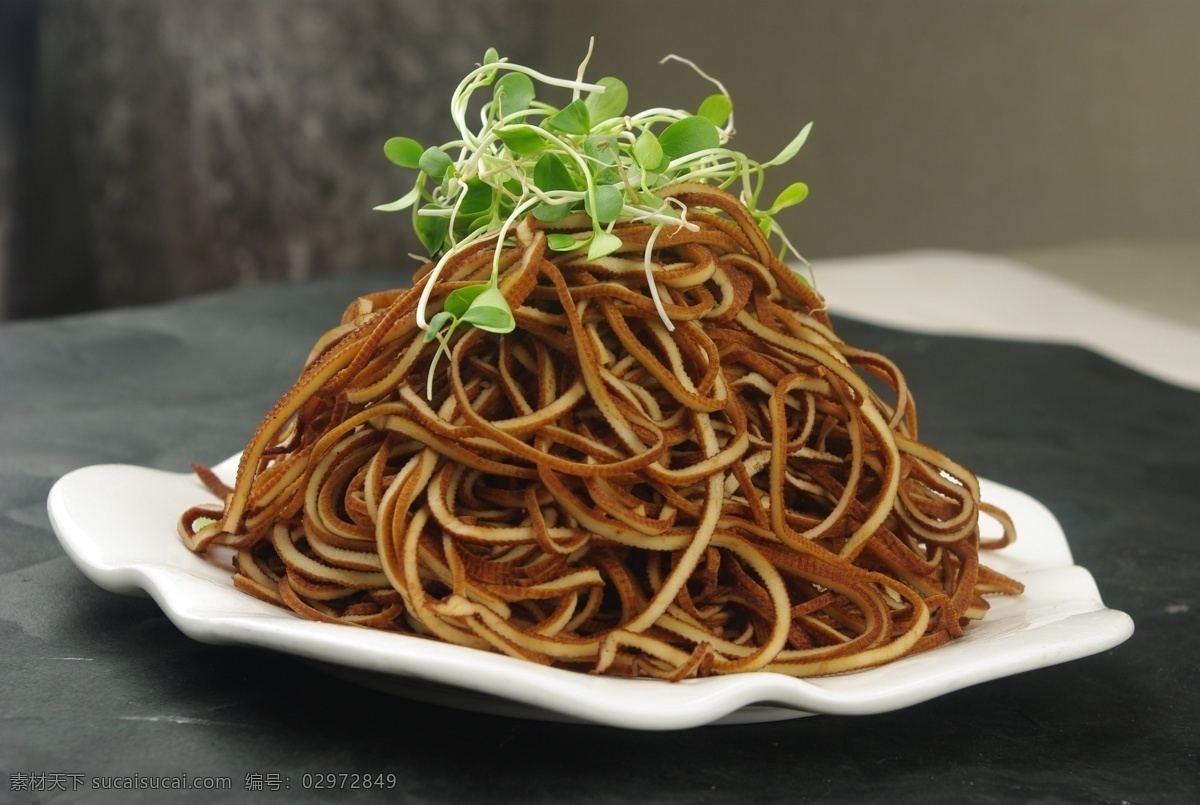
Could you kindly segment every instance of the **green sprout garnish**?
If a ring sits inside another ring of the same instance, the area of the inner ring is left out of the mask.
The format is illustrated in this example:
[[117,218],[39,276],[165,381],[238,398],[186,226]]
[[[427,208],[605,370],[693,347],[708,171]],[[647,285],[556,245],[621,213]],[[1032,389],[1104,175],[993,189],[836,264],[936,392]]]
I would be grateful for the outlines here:
[[[624,82],[610,76],[590,84],[582,79],[592,51],[591,44],[575,79],[555,78],[499,57],[494,48],[487,51],[482,63],[466,75],[452,95],[451,114],[460,138],[427,149],[411,138],[393,137],[384,144],[385,155],[396,165],[419,171],[413,189],[399,200],[374,208],[385,212],[412,209],[415,232],[436,263],[425,285],[416,314],[426,342],[439,339],[434,366],[456,329],[475,327],[502,334],[515,329],[515,318],[498,285],[501,249],[496,248],[489,282],[457,289],[446,298],[442,311],[427,319],[427,307],[438,276],[451,257],[484,238],[493,238],[502,246],[510,230],[529,213],[546,226],[548,249],[559,251],[586,250],[587,260],[596,260],[620,250],[623,241],[612,232],[618,223],[643,222],[654,226],[643,257],[650,293],[666,328],[675,329],[662,305],[653,276],[652,246],[663,227],[697,229],[681,203],[661,195],[662,188],[684,182],[709,183],[738,194],[767,237],[779,237],[781,258],[790,252],[803,261],[774,220],[779,211],[804,201],[809,188],[801,182],[788,185],[765,210],[758,207],[766,168],[786,163],[800,150],[812,126],[808,123],[775,158],[761,163],[725,146],[734,133],[733,102],[724,86],[689,60],[671,54],[661,61],[678,61],[690,67],[719,90],[704,99],[696,112],[657,107],[631,115],[626,113],[628,93]],[[553,232],[555,224],[580,211],[591,220],[591,233]],[[491,99],[483,101],[477,129],[467,123],[468,106],[476,91],[491,86]],[[559,108],[538,97],[539,85],[570,90],[570,100]]]

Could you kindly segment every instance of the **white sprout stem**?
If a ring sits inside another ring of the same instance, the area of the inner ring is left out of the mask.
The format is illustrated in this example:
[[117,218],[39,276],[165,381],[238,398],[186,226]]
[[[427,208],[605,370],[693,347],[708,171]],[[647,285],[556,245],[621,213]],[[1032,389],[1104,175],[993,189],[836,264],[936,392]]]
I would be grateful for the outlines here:
[[655,241],[664,224],[659,224],[654,229],[648,239],[644,255],[644,266],[651,296],[660,317],[669,332],[673,332],[675,328],[673,323],[667,314],[659,296],[656,281],[653,275],[653,269],[652,254]]
[[756,185],[753,198],[754,202],[753,209],[757,209],[760,204],[760,199],[765,187],[765,178],[760,174]]
[[[736,167],[736,158],[731,150],[721,147],[704,149],[683,155],[668,163],[666,171],[676,170],[691,163],[700,162],[706,159],[718,159],[725,158],[730,161],[724,165],[726,172]],[[719,161],[712,166],[722,166]]]
[[686,228],[690,231],[699,231],[699,226],[687,220],[688,206],[676,197],[671,197],[667,199],[667,203],[674,203],[680,209],[680,218],[677,227],[675,231],[678,232],[679,228]]
[[452,95],[451,115],[456,126],[466,141],[475,147],[477,142],[467,126],[465,116],[470,96],[477,88],[487,85],[483,78],[487,73],[495,74],[501,69],[523,73],[543,83],[575,91],[604,92],[605,88],[601,85],[588,83],[578,80],[563,79],[549,76],[526,66],[510,63],[504,60],[475,68],[463,78]]
[[450,213],[448,225],[448,232],[452,235],[454,228],[461,206],[465,200],[467,195],[465,182],[462,191],[458,193],[456,197]]
[[699,168],[677,177],[673,182],[694,181],[710,178],[719,178],[723,180],[721,185],[722,189],[737,179],[738,174],[727,165],[716,164],[706,167]]
[[[661,213],[648,212],[641,208],[626,205],[623,210],[622,220],[627,220],[631,222],[641,222],[652,223],[658,226],[674,226],[678,229],[682,228],[694,232],[699,230],[699,226],[682,218],[672,216]],[[632,211],[626,216],[625,211]]]
[[[716,86],[722,95],[731,100],[730,94],[721,82],[704,71],[692,60],[673,54],[669,54],[658,63],[662,64],[668,61],[678,61],[692,68],[696,73]],[[723,141],[728,139],[734,133],[734,114],[731,107],[726,125],[721,131],[724,135]]]
[[685,110],[675,109],[664,107],[657,107],[642,111],[632,116],[626,116],[631,126],[640,126],[644,128],[659,123],[667,123],[676,122],[692,115]]
[[791,243],[777,223],[772,218],[771,225],[771,232],[779,237],[784,247],[784,254],[791,252],[809,271],[812,286],[815,288],[815,276],[812,272],[812,267],[810,262],[805,258],[799,252]]
[[669,61],[678,61],[690,67],[702,77],[712,83],[718,88],[722,95],[729,97],[729,93],[722,82],[711,76],[704,71],[692,60],[673,54],[669,54],[658,62],[663,64]]
[[430,274],[421,295],[417,309],[417,323],[419,328],[423,330],[427,329],[429,324],[425,317],[428,303],[437,280],[446,263],[463,248],[480,239],[485,234],[485,230],[478,230],[469,234],[453,248],[446,251],[439,260]]
[[744,196],[743,202],[750,210],[757,210],[759,197],[764,187],[764,168],[761,163],[749,162],[743,176],[745,184],[743,192]]
[[[587,51],[584,58],[580,64],[577,73],[576,79],[579,84],[583,84],[583,78],[585,73],[586,67],[589,62],[593,52],[595,37],[589,37],[589,43]],[[572,101],[579,99],[581,91],[578,85],[573,89],[572,96]]]
[[486,84],[482,77],[488,73],[495,74],[498,63],[478,67],[467,74],[460,82],[452,95],[451,102],[451,117],[466,143],[473,148],[476,147],[477,142],[467,126],[465,116],[470,96],[478,87]]
[[435,336],[439,343],[439,345],[427,373],[426,398],[433,401],[433,389],[436,376],[435,370],[438,359],[443,351],[449,351],[448,340],[454,329],[458,325],[455,321],[451,326],[449,333],[445,332],[438,332]]
[[732,171],[722,182],[720,186],[723,189],[730,187],[739,179],[741,179],[743,186],[742,196],[750,191],[750,183],[749,176],[752,169],[753,162],[743,155],[735,151],[730,151],[730,159],[732,163]]
[[498,62],[488,67],[502,67],[512,71],[525,73],[543,83],[568,89],[603,93],[606,89],[601,85],[585,82],[578,80],[564,79],[548,76],[533,69],[521,65],[504,62]]
[[511,225],[516,220],[528,209],[540,201],[536,196],[521,202],[505,220],[500,229],[493,260],[491,283],[498,284],[500,258],[504,240]]
[[[462,165],[458,178],[464,181],[479,173],[477,165],[487,157],[487,148],[499,138],[495,131],[505,120],[485,123],[474,143],[474,151]],[[511,117],[524,116],[524,112],[508,116]],[[457,162],[455,168],[459,167]]]
[[535,185],[527,185],[526,189],[542,202],[551,205],[576,202],[585,198],[586,194],[581,191],[558,190],[548,191],[543,191]]

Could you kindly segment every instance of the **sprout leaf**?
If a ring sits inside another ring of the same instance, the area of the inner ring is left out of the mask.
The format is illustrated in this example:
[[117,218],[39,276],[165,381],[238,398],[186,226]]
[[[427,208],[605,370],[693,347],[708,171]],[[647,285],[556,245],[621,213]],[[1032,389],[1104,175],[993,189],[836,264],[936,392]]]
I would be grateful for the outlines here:
[[580,100],[575,100],[546,120],[546,126],[568,134],[579,135],[584,135],[589,133],[591,129],[590,114],[584,102]]
[[665,155],[672,160],[700,151],[719,147],[720,137],[716,126],[707,117],[691,116],[670,124],[659,136],[659,143]]
[[725,125],[732,110],[732,103],[728,96],[720,94],[714,94],[706,98],[701,104],[698,110],[698,115],[709,119],[714,125],[719,127]]
[[418,169],[423,150],[422,146],[415,140],[405,137],[392,137],[385,142],[384,147],[385,154],[389,160],[400,167]]
[[600,123],[623,114],[628,102],[628,91],[626,86],[621,80],[611,77],[600,78],[597,84],[604,87],[604,92],[591,92],[584,101],[589,112],[591,122]]

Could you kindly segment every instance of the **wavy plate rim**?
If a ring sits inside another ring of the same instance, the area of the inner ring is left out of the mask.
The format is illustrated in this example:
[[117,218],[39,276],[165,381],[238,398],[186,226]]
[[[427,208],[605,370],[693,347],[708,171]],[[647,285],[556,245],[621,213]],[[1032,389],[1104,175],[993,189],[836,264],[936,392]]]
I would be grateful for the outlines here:
[[[56,481],[47,501],[52,526],[67,554],[88,578],[105,589],[122,594],[150,594],[180,631],[201,642],[248,645],[291,654],[343,677],[394,695],[498,715],[583,722],[639,730],[681,729],[716,723],[755,723],[816,714],[865,715],[903,708],[976,684],[1092,655],[1116,646],[1133,634],[1131,617],[1104,605],[1090,572],[1074,563],[1063,531],[1047,507],[1018,490],[981,478],[985,498],[1007,509],[1018,526],[1017,544],[985,556],[985,563],[1026,582],[1026,593],[1017,597],[991,597],[992,612],[948,646],[878,667],[834,676],[800,679],[763,672],[667,683],[645,679],[616,679],[545,667],[508,657],[414,637],[336,624],[315,623],[241,593],[232,586],[230,571],[208,558],[192,555],[175,535],[175,520],[185,507],[212,498],[193,476],[131,465],[109,464],[80,468]],[[228,478],[236,468],[236,455],[215,468]]]

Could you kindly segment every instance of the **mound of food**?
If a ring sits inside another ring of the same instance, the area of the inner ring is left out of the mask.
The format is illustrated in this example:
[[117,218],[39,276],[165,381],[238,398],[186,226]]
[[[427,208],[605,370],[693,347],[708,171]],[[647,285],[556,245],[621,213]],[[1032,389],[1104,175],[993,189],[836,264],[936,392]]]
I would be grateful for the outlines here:
[[[624,116],[624,85],[552,79],[489,55],[457,90],[452,107],[463,140],[428,150],[400,137],[387,145],[392,161],[420,170],[413,192],[389,209],[414,209],[419,232],[435,258],[417,274],[413,287],[361,297],[316,345],[298,381],[270,411],[245,448],[234,488],[200,471],[223,504],[196,506],[181,517],[179,533],[193,551],[233,547],[238,589],[316,620],[396,631],[576,670],[667,679],[762,670],[805,677],[871,666],[944,644],[987,611],[984,593],[1019,593],[1022,585],[979,564],[980,548],[1002,546],[1014,536],[1007,517],[982,503],[972,473],[917,440],[916,407],[900,371],[888,358],[845,344],[835,334],[820,297],[773,249],[774,213],[804,196],[793,184],[765,211],[755,207],[764,168],[794,156],[807,129],[771,163],[756,163],[724,147],[733,128],[724,88],[694,115],[666,109]],[[573,90],[572,102],[558,109],[536,99],[531,78]],[[468,98],[484,86],[495,86],[475,132],[464,126]],[[1004,536],[982,545],[978,520],[985,509],[1004,526]]]

